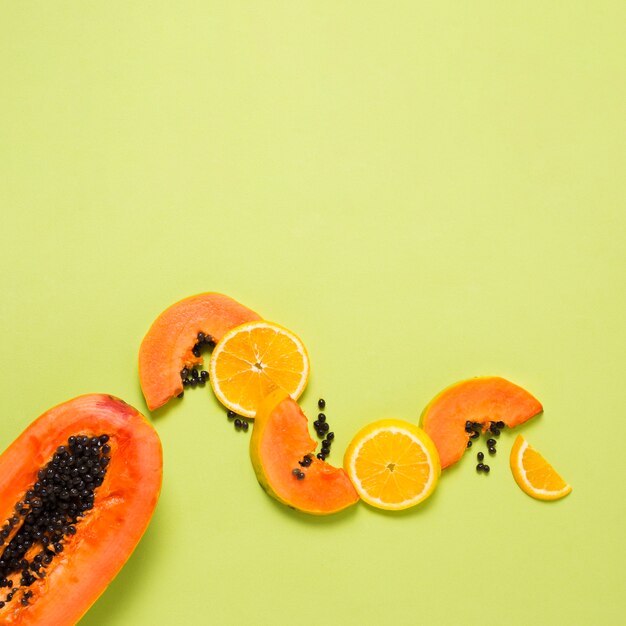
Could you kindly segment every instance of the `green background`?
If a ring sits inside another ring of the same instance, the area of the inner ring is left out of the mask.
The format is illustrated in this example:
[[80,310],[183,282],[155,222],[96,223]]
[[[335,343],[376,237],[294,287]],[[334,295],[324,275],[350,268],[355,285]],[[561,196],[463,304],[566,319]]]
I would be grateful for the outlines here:
[[127,565],[81,622],[81,626],[367,624],[619,624],[623,618],[625,568],[624,401],[626,222],[623,2],[351,2],[343,1],[179,2],[4,2],[0,3],[1,388],[0,447],[4,448],[43,410],[81,393],[115,393],[146,413],[135,367],[139,343],[154,318],[172,302],[202,291],[222,291],[299,334],[309,349],[313,373],[301,404],[311,417],[322,395],[336,440],[329,462],[340,465],[344,449],[359,427],[386,416],[417,421],[424,405],[443,387],[472,375],[499,374],[525,387],[542,401],[546,413],[519,429],[575,487],[570,497],[555,503],[536,502],[517,489],[507,463],[515,432],[503,433],[490,476],[476,475],[474,452],[445,472],[432,499],[407,513],[390,515],[360,504],[344,514],[319,520],[291,511],[268,498],[257,484],[247,455],[248,435],[235,431],[209,390],[198,390],[151,415],[164,445],[164,490],[151,526]]

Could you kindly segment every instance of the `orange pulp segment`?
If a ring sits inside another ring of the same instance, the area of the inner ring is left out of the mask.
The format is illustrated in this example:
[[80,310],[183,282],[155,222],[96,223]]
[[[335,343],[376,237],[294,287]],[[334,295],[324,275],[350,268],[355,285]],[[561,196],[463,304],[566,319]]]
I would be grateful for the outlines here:
[[543,500],[554,500],[562,498],[571,492],[572,488],[536,450],[529,445],[522,435],[518,435],[511,450],[510,457],[510,465],[515,480],[522,490],[532,497]]
[[309,373],[309,359],[302,341],[290,331],[274,323],[266,321],[254,321],[237,326],[225,334],[214,350],[209,365],[209,378],[216,396],[223,405],[240,415],[253,418],[262,399],[275,388],[283,388],[294,400],[300,396],[306,385]]
[[413,424],[400,419],[386,419],[374,422],[358,432],[348,447],[344,459],[344,466],[358,493],[364,501],[375,507],[390,510],[400,510],[414,506],[429,496],[435,490],[441,470],[439,458],[435,445],[425,431]]

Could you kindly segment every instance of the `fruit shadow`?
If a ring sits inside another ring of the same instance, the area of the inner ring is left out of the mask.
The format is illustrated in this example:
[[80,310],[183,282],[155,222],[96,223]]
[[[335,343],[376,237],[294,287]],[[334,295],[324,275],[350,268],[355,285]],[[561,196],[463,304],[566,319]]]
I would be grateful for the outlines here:
[[184,398],[172,398],[164,405],[151,411],[149,410],[145,401],[142,396],[143,403],[142,404],[142,413],[148,417],[152,421],[156,422],[165,418],[177,410],[180,410],[180,403],[184,401]]
[[154,566],[151,562],[151,555],[158,554],[160,541],[157,532],[159,516],[159,510],[162,504],[159,504],[148,529],[129,559],[117,575],[94,604],[79,622],[79,626],[98,626],[109,623],[121,623],[124,615],[128,612],[127,606],[133,602],[140,602],[139,597],[145,597],[140,588],[148,584],[149,576],[146,575],[150,570],[154,570]]
[[381,509],[368,504],[364,502],[358,503],[376,515],[392,518],[396,518],[417,517],[424,514],[434,506],[439,496],[438,496],[440,485],[437,486],[431,495],[424,501],[416,505],[406,509],[398,511]]
[[[208,387],[210,391],[210,385],[207,384],[205,387],[198,387],[197,389],[187,390],[182,398],[173,397],[164,405],[151,411],[148,408],[144,398],[142,397],[143,414],[149,417],[152,421],[157,422],[161,420],[165,420],[169,415],[177,411],[183,410],[183,406],[187,395],[196,392],[200,393]],[[211,392],[207,396],[208,406],[215,408],[216,412],[220,410],[226,411],[225,407],[222,406]]]
[[269,501],[271,506],[281,515],[293,522],[307,526],[319,526],[338,525],[346,522],[356,515],[356,506],[351,506],[337,513],[326,515],[317,515],[305,513],[282,503],[267,494],[259,484],[259,487],[263,494]]
[[137,387],[140,391],[141,402],[141,406],[136,406],[144,416],[148,417],[150,421],[158,421],[168,416],[171,412],[175,411],[177,407],[184,398],[172,398],[164,405],[154,410],[149,410],[141,387],[141,383],[137,372],[135,375],[135,379]]
[[521,424],[512,429],[507,428],[505,432],[511,437],[513,443],[519,434],[527,433],[535,429],[537,425],[541,423],[544,413],[543,411],[532,418]]

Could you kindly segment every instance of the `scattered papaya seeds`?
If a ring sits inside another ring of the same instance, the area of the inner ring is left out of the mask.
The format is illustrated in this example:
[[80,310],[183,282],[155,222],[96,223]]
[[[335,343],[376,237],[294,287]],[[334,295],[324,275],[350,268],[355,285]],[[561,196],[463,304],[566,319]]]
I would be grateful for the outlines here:
[[303,471],[298,468],[294,468],[292,471],[292,473],[296,478],[298,480],[303,480],[305,477],[305,475]]
[[233,423],[236,430],[242,430],[245,432],[247,432],[249,428],[249,422],[241,416],[237,414],[231,410],[227,410],[227,416],[229,420],[233,420]]
[[238,417],[234,419],[234,426],[236,430],[241,430],[245,432],[247,432],[249,428],[249,424],[247,420]]
[[[482,429],[482,424],[467,420],[465,426],[465,430],[470,436],[467,445],[468,449],[472,445],[472,441],[480,437]],[[501,430],[505,428],[504,422],[500,421],[495,422],[491,420],[489,427],[486,432],[499,437]],[[477,458],[478,462],[476,466],[477,473],[478,472],[490,473],[490,467],[482,462],[484,459],[484,452],[477,452]],[[491,456],[496,455],[496,439],[490,438],[486,442],[488,451]]]
[[298,462],[300,466],[305,467],[309,467],[312,463],[312,458],[310,454],[308,454],[303,457],[301,461]]
[[[476,470],[478,473],[482,472],[488,474],[490,471],[490,466],[483,463],[484,457],[484,452],[477,452],[477,461]],[[487,431],[497,437],[500,435],[501,430],[505,428],[505,424],[501,421],[495,422],[492,421]],[[491,456],[495,456],[496,452],[496,445],[497,441],[493,438],[489,438],[486,442],[488,452]],[[481,426],[477,424],[474,426]]]
[[[321,445],[321,449],[317,456],[317,458],[323,461],[329,456],[331,446],[335,436],[334,432],[330,431],[330,427],[328,423],[325,413],[321,412],[318,415],[317,420],[313,422],[318,438],[323,438]],[[326,407],[326,403],[325,399],[321,398],[318,401],[318,408],[322,410]]]
[[[318,419],[313,423],[319,438],[324,438],[321,443],[321,450],[315,457],[323,462],[330,454],[330,448],[335,437],[334,432],[328,432],[329,428],[325,413],[318,413]],[[307,454],[298,462],[301,467],[309,467],[313,462],[310,454]],[[301,480],[306,476],[302,471],[297,468],[293,470],[293,474]],[[326,407],[326,399],[320,398],[317,404],[319,409],[322,410]]]
[[207,347],[212,350],[215,346],[215,340],[210,334],[206,334],[202,332],[198,332],[197,337],[197,341],[192,350],[192,354],[196,357],[200,357],[203,348]]
[[[197,386],[204,386],[208,380],[209,374],[207,370],[199,370],[195,367],[191,368],[186,366],[180,371],[180,375],[184,389],[189,387],[194,388]],[[215,341],[211,335],[200,331],[197,334],[197,340],[192,349],[193,356],[197,358],[200,357],[203,349],[207,348],[212,350],[215,345]],[[184,395],[184,391],[176,396],[181,399]]]

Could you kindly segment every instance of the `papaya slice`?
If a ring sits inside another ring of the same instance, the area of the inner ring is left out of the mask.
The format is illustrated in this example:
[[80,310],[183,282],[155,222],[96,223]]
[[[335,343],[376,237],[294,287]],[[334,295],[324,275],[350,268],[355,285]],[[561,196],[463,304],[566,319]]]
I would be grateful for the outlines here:
[[140,384],[149,410],[155,410],[183,392],[183,369],[203,364],[203,359],[199,350],[201,336],[203,343],[214,345],[227,331],[243,323],[261,319],[259,315],[226,295],[215,293],[204,293],[183,299],[169,307],[158,316],[149,329],[141,344],[139,352],[139,372]]
[[459,460],[467,448],[470,435],[465,428],[467,422],[471,422],[486,431],[492,422],[502,422],[509,427],[515,427],[541,412],[543,408],[539,401],[524,389],[503,378],[489,376],[460,381],[446,388],[431,400],[422,413],[421,418],[422,427],[432,439],[439,453],[442,470]]
[[112,396],[93,394],[78,397],[49,410],[32,423],[0,456],[0,566],[0,623],[4,625],[69,626],[75,624],[105,589],[129,557],[147,527],[158,500],[162,477],[162,449],[157,433],[144,417],[131,406]]
[[275,389],[262,401],[256,415],[250,443],[251,460],[259,483],[270,496],[292,508],[309,514],[324,515],[338,512],[358,502],[359,496],[343,468],[337,468],[313,456],[316,444],[309,434],[307,419],[297,403],[283,389]]

